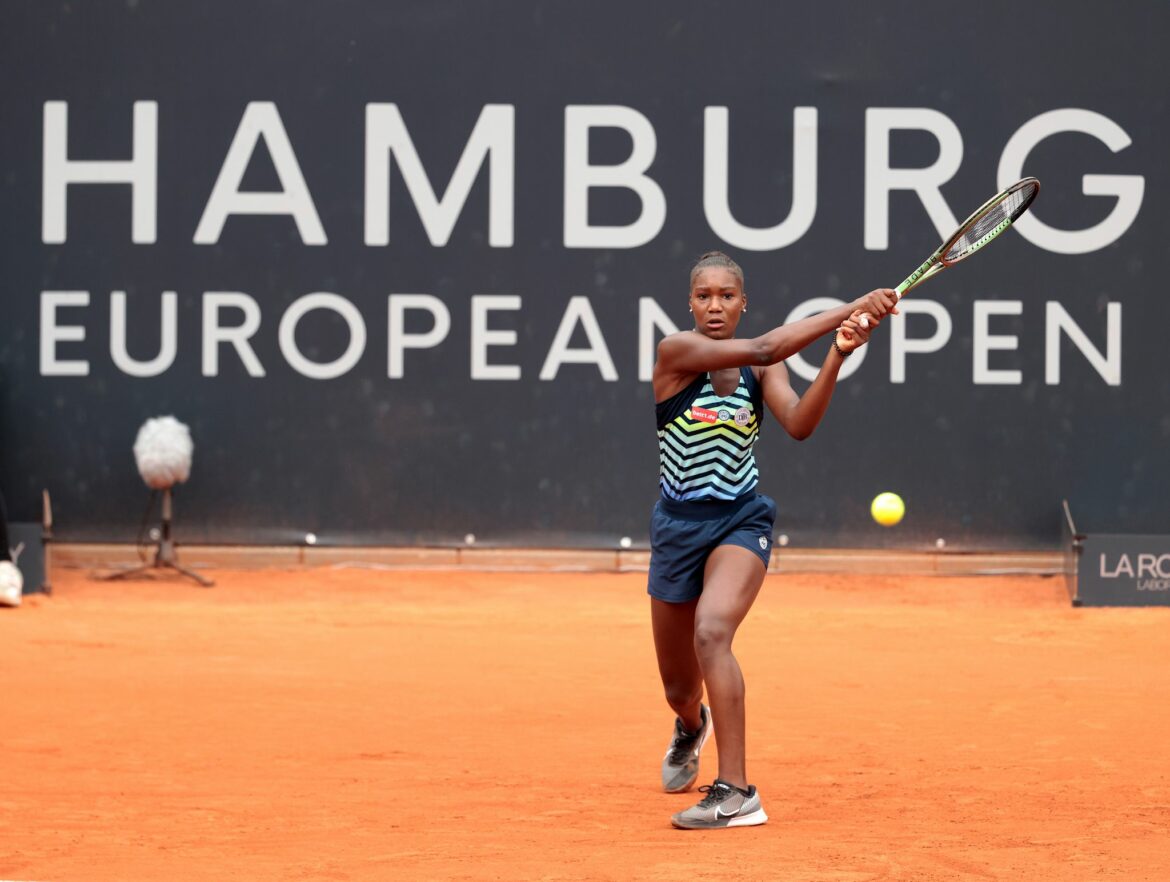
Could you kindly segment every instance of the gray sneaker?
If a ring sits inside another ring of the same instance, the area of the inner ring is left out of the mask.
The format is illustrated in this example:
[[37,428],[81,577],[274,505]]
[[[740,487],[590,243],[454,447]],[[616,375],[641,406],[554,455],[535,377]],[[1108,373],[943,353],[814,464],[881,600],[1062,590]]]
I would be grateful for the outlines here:
[[663,760],[661,772],[663,789],[667,792],[682,792],[688,790],[694,783],[698,776],[700,751],[711,733],[712,723],[710,711],[706,705],[700,705],[702,723],[698,731],[692,733],[686,731],[680,719],[676,717],[674,733]]
[[758,792],[753,784],[746,792],[720,779],[716,779],[712,785],[698,788],[706,795],[698,804],[672,817],[672,824],[676,827],[686,829],[711,829],[731,827],[761,825],[767,821],[767,816],[762,807]]

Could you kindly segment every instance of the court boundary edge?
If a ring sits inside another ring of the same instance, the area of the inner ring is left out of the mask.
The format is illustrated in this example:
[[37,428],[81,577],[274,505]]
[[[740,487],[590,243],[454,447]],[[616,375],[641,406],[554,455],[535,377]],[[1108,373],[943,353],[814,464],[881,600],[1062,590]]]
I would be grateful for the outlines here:
[[[181,563],[192,568],[233,569],[338,567],[362,567],[382,569],[454,569],[496,571],[645,572],[650,552],[642,550],[502,548],[338,547],[191,545],[180,548]],[[1056,575],[1065,572],[1062,551],[1008,551],[998,552],[912,551],[865,549],[784,549],[772,556],[769,573],[823,572],[922,575],[992,575],[1009,574]],[[140,565],[137,548],[130,544],[81,543],[52,543],[52,566],[61,568],[116,570]]]

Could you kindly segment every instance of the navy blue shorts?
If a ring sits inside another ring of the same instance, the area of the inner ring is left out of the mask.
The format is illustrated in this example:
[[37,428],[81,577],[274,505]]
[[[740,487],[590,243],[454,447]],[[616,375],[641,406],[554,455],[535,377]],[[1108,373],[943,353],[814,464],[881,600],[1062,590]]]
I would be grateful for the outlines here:
[[657,599],[678,604],[692,600],[702,593],[704,570],[709,554],[719,545],[736,545],[754,552],[767,568],[770,559],[776,510],[775,502],[767,495],[752,493],[734,500],[726,501],[713,500],[681,502],[661,497],[653,509],[650,528],[651,558],[649,570],[648,593]]

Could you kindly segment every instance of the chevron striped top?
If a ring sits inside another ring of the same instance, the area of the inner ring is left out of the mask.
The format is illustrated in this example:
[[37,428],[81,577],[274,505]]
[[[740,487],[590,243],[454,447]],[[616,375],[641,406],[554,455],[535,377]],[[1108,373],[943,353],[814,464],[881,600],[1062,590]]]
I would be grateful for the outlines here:
[[753,449],[759,433],[759,416],[762,405],[762,390],[750,367],[741,367],[738,388],[727,397],[717,396],[708,373],[701,374],[687,387],[667,400],[656,404],[660,467],[660,486],[663,497],[680,501],[699,500],[732,500],[751,492],[759,481]]

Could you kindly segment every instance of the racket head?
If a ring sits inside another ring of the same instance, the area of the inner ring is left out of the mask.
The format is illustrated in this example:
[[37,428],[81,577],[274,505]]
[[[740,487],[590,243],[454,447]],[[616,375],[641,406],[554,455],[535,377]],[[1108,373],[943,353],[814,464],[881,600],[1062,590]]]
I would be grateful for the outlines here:
[[[899,299],[915,287],[950,266],[961,261],[987,245],[1030,208],[1040,189],[1040,182],[1035,177],[1027,177],[1016,182],[990,199],[973,212],[933,254],[895,289]],[[860,323],[863,328],[869,328],[868,318],[862,315]]]
[[1016,182],[990,199],[969,216],[939,250],[939,262],[944,266],[950,266],[965,259],[987,245],[1003,232],[1030,207],[1040,189],[1040,183],[1035,177],[1027,177]]

